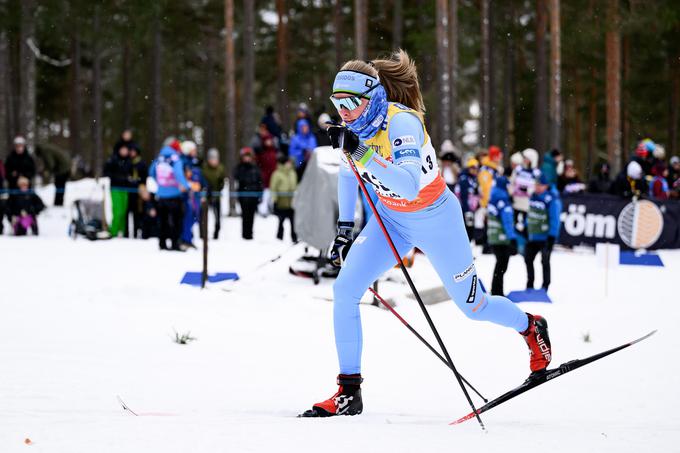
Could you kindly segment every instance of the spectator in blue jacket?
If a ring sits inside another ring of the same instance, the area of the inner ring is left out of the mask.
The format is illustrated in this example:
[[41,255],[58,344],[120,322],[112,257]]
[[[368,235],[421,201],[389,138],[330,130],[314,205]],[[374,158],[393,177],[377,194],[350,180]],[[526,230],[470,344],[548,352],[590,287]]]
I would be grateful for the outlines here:
[[464,170],[461,173],[457,182],[454,187],[454,192],[460,202],[464,218],[465,225],[469,240],[474,239],[474,219],[475,213],[478,208],[480,203],[478,178],[479,162],[476,158],[470,158],[466,161]]
[[553,186],[557,183],[558,177],[558,165],[563,157],[561,153],[558,149],[554,149],[545,153],[543,163],[541,167],[541,171],[545,176],[548,182],[548,185]]
[[149,175],[156,181],[158,188],[156,194],[158,201],[157,209],[160,220],[159,245],[161,250],[168,250],[167,239],[171,241],[171,250],[181,251],[179,242],[182,229],[183,207],[182,194],[190,191],[190,187],[185,177],[182,158],[179,153],[179,144],[174,147],[169,145],[163,147],[150,168]]
[[541,174],[530,200],[529,212],[527,218],[527,227],[528,241],[525,251],[525,261],[527,269],[527,289],[534,289],[534,268],[533,263],[538,253],[541,253],[543,276],[543,282],[542,287],[547,290],[551,281],[550,256],[556,240],[559,234],[560,226],[561,201],[556,188],[550,186],[546,175]]
[[296,133],[291,139],[289,147],[289,157],[293,159],[297,172],[299,181],[302,177],[307,163],[310,158],[312,153],[317,146],[316,138],[312,132],[310,122],[305,118],[299,118],[296,123]]
[[202,161],[198,156],[198,152],[196,143],[190,140],[182,142],[181,147],[183,156],[185,176],[192,190],[184,194],[184,213],[182,229],[180,237],[180,247],[185,250],[189,248],[197,248],[193,243],[193,226],[200,221],[201,215],[201,205],[200,194],[207,185],[201,169]]
[[508,190],[509,180],[504,176],[499,176],[495,181],[487,208],[487,241],[496,259],[493,276],[491,294],[504,296],[503,284],[504,276],[511,256],[517,254],[517,244],[514,226],[514,214]]

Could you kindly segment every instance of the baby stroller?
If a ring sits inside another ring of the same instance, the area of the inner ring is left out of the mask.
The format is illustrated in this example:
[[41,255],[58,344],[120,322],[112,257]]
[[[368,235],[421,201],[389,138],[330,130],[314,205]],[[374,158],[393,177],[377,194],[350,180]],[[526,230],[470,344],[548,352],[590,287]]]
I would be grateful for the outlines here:
[[84,236],[90,240],[110,239],[111,235],[107,228],[105,220],[103,202],[88,200],[77,200],[73,203],[72,212],[73,218],[69,230],[69,235],[75,239],[80,235]]

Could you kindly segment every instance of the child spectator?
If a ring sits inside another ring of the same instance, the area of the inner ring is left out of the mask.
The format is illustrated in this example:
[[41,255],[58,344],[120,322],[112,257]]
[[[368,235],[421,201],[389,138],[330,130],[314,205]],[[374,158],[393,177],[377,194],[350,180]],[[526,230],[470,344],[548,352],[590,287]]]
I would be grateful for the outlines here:
[[208,201],[209,207],[213,212],[215,219],[215,223],[213,239],[218,239],[221,226],[221,193],[224,188],[226,175],[224,167],[219,160],[219,151],[215,148],[211,148],[207,154],[207,159],[203,164],[202,169],[203,175],[207,183]]
[[21,236],[26,235],[29,229],[31,230],[34,235],[38,236],[38,229],[37,216],[45,207],[42,201],[37,194],[30,189],[30,182],[27,177],[21,176],[17,180],[17,191],[10,196],[9,203],[9,212],[14,233],[17,236]]
[[294,243],[297,242],[297,236],[295,231],[294,210],[292,206],[293,192],[297,189],[298,181],[292,158],[288,158],[284,155],[280,155],[277,169],[272,175],[270,188],[272,192],[272,200],[274,203],[274,213],[278,216],[279,222],[277,236],[279,240],[283,240],[284,228],[284,221],[288,219],[291,226],[291,239]]
[[254,162],[254,151],[250,148],[243,148],[241,151],[241,161],[234,170],[234,178],[237,184],[237,189],[240,193],[238,198],[242,213],[242,238],[248,240],[253,240],[253,226],[255,213],[257,210],[257,206],[261,200],[263,188],[263,184],[262,175],[258,167]]
[[110,226],[109,231],[112,237],[116,237],[120,234],[126,234],[127,230],[128,194],[131,187],[130,179],[132,174],[132,165],[129,156],[129,150],[126,146],[122,146],[115,152],[114,152],[104,165],[103,175],[110,178],[110,188],[113,217]]
[[534,267],[533,263],[538,253],[541,253],[543,276],[543,282],[542,287],[547,291],[551,281],[550,256],[560,228],[561,201],[556,190],[550,188],[548,178],[541,174],[530,199],[530,206],[527,218],[527,236],[528,240],[525,251],[525,262],[527,269],[527,289],[534,289]]
[[663,161],[658,161],[652,168],[651,173],[653,176],[649,188],[649,197],[656,200],[669,200],[670,188],[667,179],[669,172]]
[[182,227],[183,211],[182,194],[189,191],[190,187],[185,177],[182,160],[177,150],[178,146],[173,142],[176,146],[168,145],[164,146],[150,168],[150,176],[155,179],[158,186],[156,195],[158,200],[158,214],[160,221],[159,246],[161,250],[168,250],[167,241],[171,240],[171,250],[181,251],[179,243]]
[[496,259],[493,275],[491,294],[504,296],[504,275],[507,269],[510,257],[517,253],[517,243],[515,234],[513,209],[510,200],[508,189],[508,182],[507,178],[503,176],[499,176],[496,181],[491,193],[491,197],[488,205],[487,234],[487,240]]

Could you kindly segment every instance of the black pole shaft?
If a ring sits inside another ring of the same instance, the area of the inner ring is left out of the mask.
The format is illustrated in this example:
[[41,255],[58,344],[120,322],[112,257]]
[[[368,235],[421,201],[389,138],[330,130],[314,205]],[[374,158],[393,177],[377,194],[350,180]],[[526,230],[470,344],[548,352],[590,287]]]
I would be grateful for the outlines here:
[[404,275],[412,292],[422,311],[454,375],[479,423],[482,430],[486,429],[465,386],[434,324],[404,264],[371,198],[351,156],[343,147],[344,142],[339,145],[345,153],[350,167],[354,174],[380,227],[381,228],[398,264]]
[[203,196],[200,203],[201,209],[201,220],[200,229],[203,240],[203,257],[202,280],[202,288],[205,288],[208,277],[208,205],[207,200],[205,196]]
[[[428,347],[428,349],[432,352],[450,369],[450,365],[442,355],[423,337],[387,302],[372,288],[368,288],[374,294],[374,299],[383,304],[400,322],[424,344]],[[489,401],[461,374],[462,381],[482,399],[485,403]]]

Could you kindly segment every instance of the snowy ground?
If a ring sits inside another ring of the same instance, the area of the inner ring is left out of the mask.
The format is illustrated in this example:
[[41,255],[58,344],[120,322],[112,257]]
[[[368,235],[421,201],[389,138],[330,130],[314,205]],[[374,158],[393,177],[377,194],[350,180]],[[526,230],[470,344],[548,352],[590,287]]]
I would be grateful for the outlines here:
[[[210,271],[237,271],[244,277],[227,292],[215,287],[205,291],[177,284],[185,271],[200,271],[201,253],[160,253],[154,240],[73,241],[66,236],[69,210],[50,208],[40,219],[43,235],[37,238],[0,237],[0,323],[4,340],[0,344],[0,452],[279,452],[334,451],[437,452],[442,451],[661,452],[680,451],[680,404],[678,352],[680,345],[679,251],[661,252],[666,268],[622,267],[610,272],[609,298],[604,298],[604,273],[591,253],[557,252],[553,255],[553,305],[522,304],[525,310],[544,314],[550,322],[555,363],[586,356],[659,328],[659,332],[649,340],[543,386],[485,414],[486,434],[472,421],[453,428],[446,424],[470,411],[451,373],[385,310],[363,305],[364,341],[364,415],[331,419],[296,419],[295,415],[334,392],[337,369],[332,330],[331,281],[314,287],[311,281],[288,275],[288,265],[302,254],[302,247],[273,239],[276,225],[274,218],[256,219],[255,242],[241,241],[239,219],[226,219],[223,237],[211,244]],[[528,372],[528,357],[522,338],[507,329],[466,320],[451,301],[428,307],[459,370],[490,399],[522,381]],[[407,286],[385,283],[384,291],[397,299],[399,312],[427,337],[432,338],[415,302],[406,298]],[[512,257],[505,288],[520,289],[526,276],[520,257]],[[416,285],[432,286],[433,274],[425,258],[418,256],[414,270]],[[493,258],[481,255],[476,263],[481,277],[490,281]],[[171,340],[175,332],[190,332],[198,340],[182,347]],[[135,417],[121,410],[117,394],[143,416]],[[253,272],[258,265],[282,253],[282,259]],[[72,191],[87,192],[82,186],[71,186]]]

